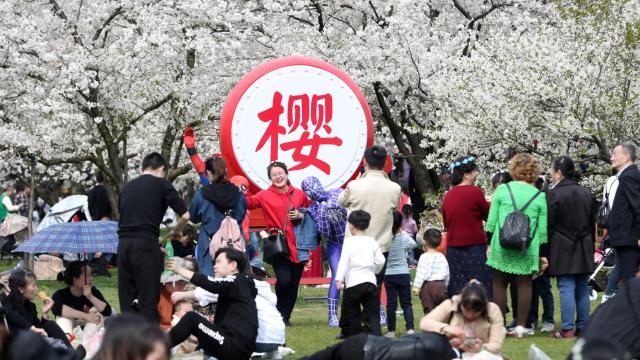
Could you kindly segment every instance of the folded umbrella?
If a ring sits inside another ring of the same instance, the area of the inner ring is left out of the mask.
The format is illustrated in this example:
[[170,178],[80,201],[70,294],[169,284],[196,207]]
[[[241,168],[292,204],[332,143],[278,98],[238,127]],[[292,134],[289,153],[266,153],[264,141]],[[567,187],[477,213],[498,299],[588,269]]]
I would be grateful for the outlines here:
[[13,214],[9,214],[5,219],[0,225],[0,236],[7,236],[15,234],[27,228],[28,226],[28,218],[20,215]]
[[55,224],[48,227],[38,232],[32,237],[19,246],[14,252],[42,253],[51,252],[72,253],[76,254],[81,253],[93,253],[97,252],[112,253],[116,253],[118,245],[118,223],[111,221],[81,221],[78,222]]

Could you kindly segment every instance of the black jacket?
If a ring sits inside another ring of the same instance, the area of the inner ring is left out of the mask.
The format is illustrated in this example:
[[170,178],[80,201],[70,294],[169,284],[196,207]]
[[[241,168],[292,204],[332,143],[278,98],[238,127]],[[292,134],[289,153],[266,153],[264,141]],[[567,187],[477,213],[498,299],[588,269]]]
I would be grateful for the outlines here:
[[618,175],[619,183],[615,196],[608,222],[608,232],[612,247],[629,246],[637,246],[637,243],[640,238],[640,172],[635,165],[631,165]]
[[30,301],[26,300],[22,302],[22,304],[17,305],[12,303],[6,295],[1,295],[0,301],[7,311],[6,318],[11,333],[16,333],[20,330],[27,330],[32,326],[40,328],[42,327],[42,319],[38,317],[36,305]]
[[195,273],[190,281],[195,285],[202,288],[207,291],[219,295],[214,319],[214,323],[227,331],[231,334],[232,341],[246,349],[249,355],[254,351],[257,336],[258,326],[257,308],[255,300],[257,292],[253,279],[245,275],[228,276],[223,278],[216,278],[208,277],[200,273]]
[[618,343],[631,353],[634,358],[640,357],[640,300],[640,278],[633,278],[625,283],[623,287],[618,291],[614,297],[598,307],[579,336],[588,341],[596,339],[606,340],[614,343]]
[[594,269],[594,248],[595,236],[594,199],[589,190],[572,180],[565,179],[547,192],[548,213],[549,265],[547,272],[550,276],[554,276],[591,273]]

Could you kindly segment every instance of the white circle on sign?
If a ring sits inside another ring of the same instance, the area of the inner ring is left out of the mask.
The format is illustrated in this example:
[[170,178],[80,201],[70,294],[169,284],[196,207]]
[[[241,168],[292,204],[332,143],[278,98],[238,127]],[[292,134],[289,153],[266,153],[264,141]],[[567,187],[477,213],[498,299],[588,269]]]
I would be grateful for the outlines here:
[[[299,187],[303,179],[309,176],[316,176],[326,188],[336,188],[345,184],[358,169],[367,144],[369,129],[365,110],[350,86],[332,72],[309,65],[291,65],[275,69],[255,80],[240,97],[233,115],[231,137],[234,155],[244,173],[258,188],[265,189],[271,185],[266,169],[271,160],[283,161],[289,168],[289,178],[294,186]],[[276,95],[281,94],[279,117],[259,118],[259,114],[272,108]]]

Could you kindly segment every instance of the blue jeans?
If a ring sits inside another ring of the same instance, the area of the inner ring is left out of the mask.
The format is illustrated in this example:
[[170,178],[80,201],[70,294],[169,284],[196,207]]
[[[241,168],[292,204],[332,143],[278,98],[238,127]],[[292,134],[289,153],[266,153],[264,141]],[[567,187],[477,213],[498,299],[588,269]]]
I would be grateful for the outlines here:
[[396,329],[396,313],[398,296],[399,298],[406,324],[406,329],[410,330],[414,329],[414,322],[411,299],[411,280],[409,274],[399,274],[395,275],[384,275],[384,283],[387,294],[387,320],[388,330],[393,333]]
[[[581,330],[589,319],[590,302],[589,297],[588,280],[589,274],[582,274],[580,275],[557,276],[557,281],[560,297],[562,330]],[[576,318],[574,327],[574,313]]]
[[535,326],[538,320],[539,298],[542,299],[543,310],[542,319],[543,323],[547,323],[554,324],[554,303],[553,294],[551,288],[551,284],[548,275],[544,274],[532,281],[532,301],[527,325]]
[[618,258],[617,253],[614,252],[615,262],[613,269],[609,275],[607,280],[607,284],[605,290],[605,295],[613,295],[617,289],[619,283],[622,278],[622,272],[620,267],[618,264]]
[[258,232],[251,232],[250,235],[250,240],[252,249],[253,247],[254,254],[250,261],[250,265],[258,268],[262,267],[262,265],[261,248],[259,239]]

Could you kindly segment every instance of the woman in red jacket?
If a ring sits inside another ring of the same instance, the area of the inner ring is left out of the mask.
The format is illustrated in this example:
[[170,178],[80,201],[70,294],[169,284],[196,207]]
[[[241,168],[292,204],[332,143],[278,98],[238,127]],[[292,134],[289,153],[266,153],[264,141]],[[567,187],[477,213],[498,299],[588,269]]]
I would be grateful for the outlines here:
[[310,201],[302,190],[293,187],[289,182],[287,166],[283,162],[272,161],[267,168],[268,174],[272,182],[272,186],[246,198],[248,209],[262,208],[266,227],[283,229],[287,217],[285,233],[289,248],[290,255],[288,259],[279,259],[272,262],[277,281],[275,287],[277,298],[277,309],[281,314],[286,325],[289,325],[290,317],[297,298],[299,283],[303,270],[304,264],[298,260],[296,248],[296,240],[293,227],[302,220],[303,215],[298,209],[310,206]]
[[452,296],[459,293],[466,284],[472,279],[478,279],[487,289],[489,294],[491,294],[492,279],[490,270],[486,264],[486,257],[487,241],[482,222],[488,218],[489,205],[481,188],[474,184],[479,173],[474,157],[468,156],[456,160],[450,167],[452,187],[444,196],[442,207],[444,226],[447,232],[447,251],[446,255],[450,271],[450,281],[448,287],[448,294]]

